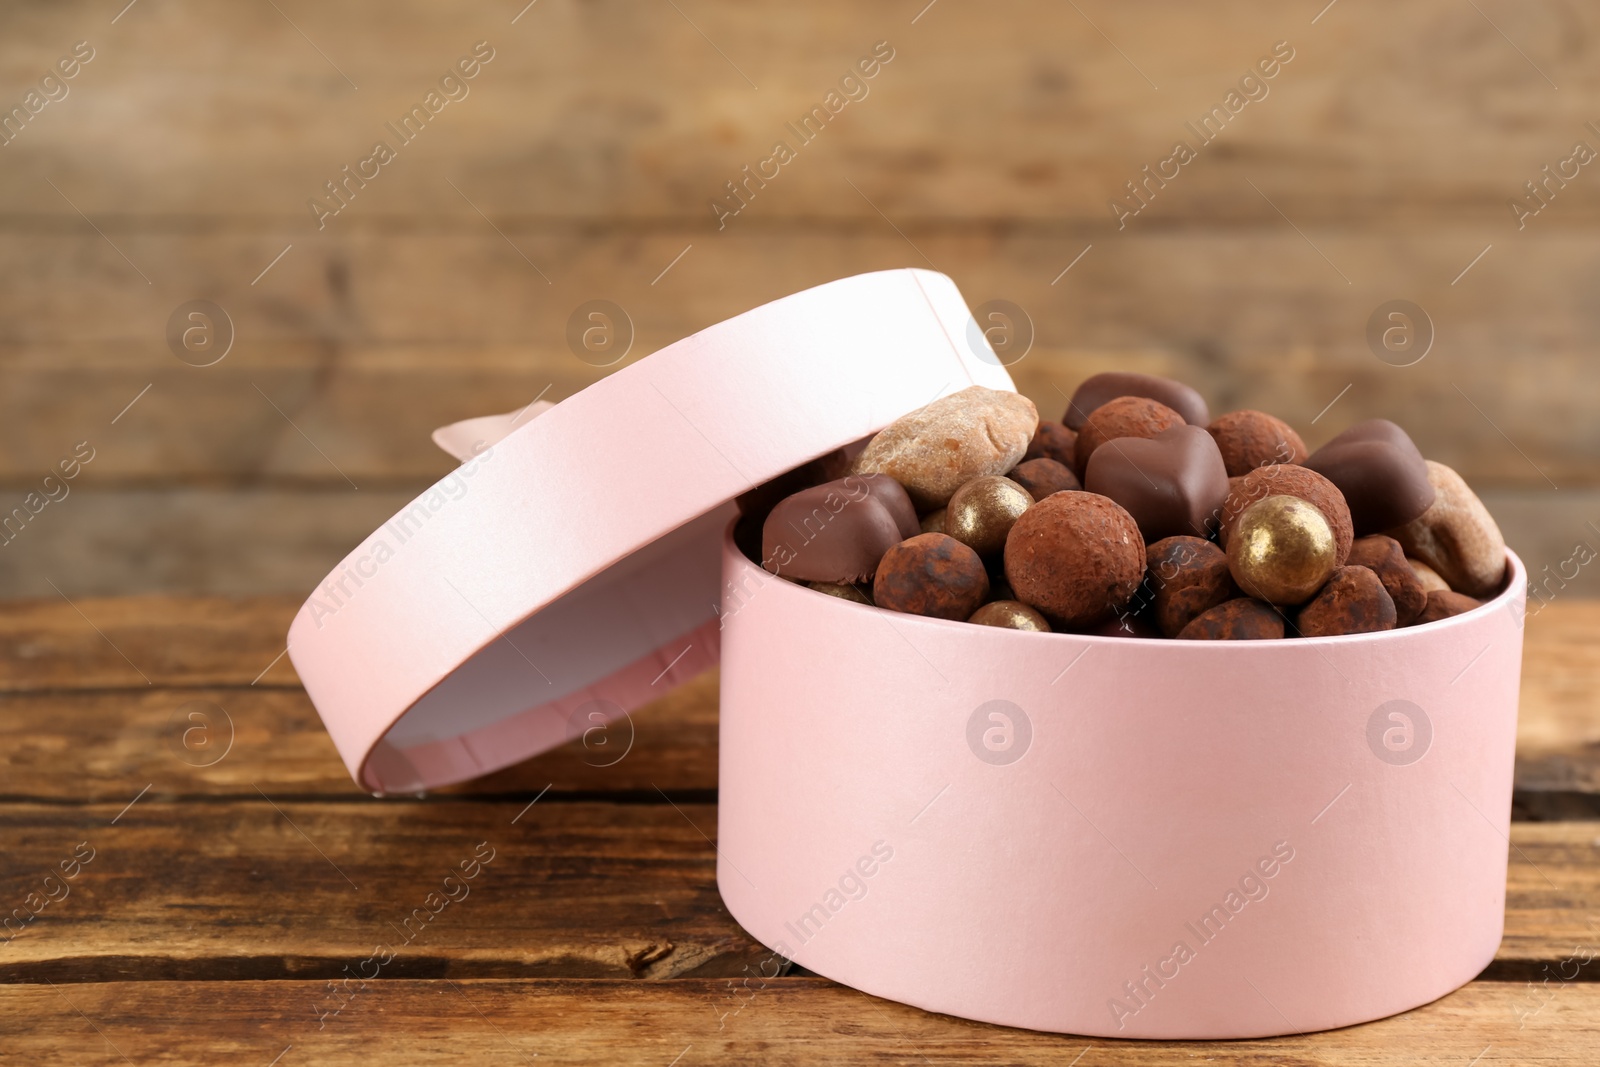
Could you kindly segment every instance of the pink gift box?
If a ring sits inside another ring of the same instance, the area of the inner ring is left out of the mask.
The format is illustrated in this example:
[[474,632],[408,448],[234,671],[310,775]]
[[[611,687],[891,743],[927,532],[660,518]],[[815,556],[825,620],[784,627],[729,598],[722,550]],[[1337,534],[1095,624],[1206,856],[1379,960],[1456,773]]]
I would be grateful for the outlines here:
[[721,662],[718,884],[729,910],[773,955],[860,989],[934,1011],[1035,1029],[1118,1037],[1239,1038],[1339,1027],[1422,1005],[1470,980],[1493,958],[1502,930],[1525,574],[1514,556],[1507,591],[1470,613],[1424,627],[1348,637],[1215,644],[1026,633],[902,615],[840,600],[770,576],[733,546],[734,496],[873,432],[899,416],[973,384],[1008,390],[1013,385],[947,277],[900,269],[844,279],[776,301],[673,344],[559,403],[443,428],[435,438],[464,463],[350,553],[303,606],[289,633],[289,654],[354,778],[373,792],[408,792],[479,776],[568,741]]

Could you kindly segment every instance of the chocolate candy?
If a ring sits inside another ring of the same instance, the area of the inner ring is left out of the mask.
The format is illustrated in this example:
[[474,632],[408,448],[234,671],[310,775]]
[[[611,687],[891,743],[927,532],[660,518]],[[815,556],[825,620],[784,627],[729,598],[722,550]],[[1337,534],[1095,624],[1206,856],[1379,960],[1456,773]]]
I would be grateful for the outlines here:
[[1083,427],[1094,410],[1109,401],[1121,397],[1142,397],[1151,399],[1177,412],[1182,419],[1191,425],[1204,426],[1211,422],[1206,402],[1192,387],[1172,379],[1130,372],[1104,372],[1087,378],[1075,392],[1062,419],[1066,427],[1077,430]]
[[1416,520],[1389,532],[1403,547],[1407,555],[1427,563],[1454,591],[1474,597],[1486,597],[1499,590],[1506,568],[1506,546],[1498,526],[1481,501],[1454,470],[1441,463],[1426,461],[1428,479],[1436,494],[1432,503]]
[[1150,438],[1163,431],[1183,424],[1182,415],[1153,400],[1141,397],[1118,397],[1092,411],[1078,435],[1075,447],[1075,471],[1082,478],[1092,454],[1108,441],[1121,438]]
[[902,487],[885,475],[853,475],[797,492],[775,505],[762,528],[762,566],[782,577],[806,581],[849,582],[870,578],[881,557],[890,547],[919,530],[914,508]]
[[1228,546],[1227,557],[1231,574],[1243,592],[1275,605],[1302,604],[1319,590],[1335,569],[1336,547],[1331,527],[1318,508],[1297,497],[1276,494],[1249,505],[1236,520]]
[[975,624],[1035,632],[1050,632],[1051,628],[1045,618],[1037,611],[1014,599],[993,600],[981,607],[967,620]]
[[945,506],[956,489],[977,476],[1005,473],[1021,459],[1038,427],[1038,414],[1033,402],[1016,393],[971,386],[902,417],[875,435],[855,461],[855,472],[888,474],[903,485],[920,512]]
[[1424,609],[1427,592],[1420,577],[1408,562],[1400,545],[1395,539],[1382,535],[1371,535],[1354,540],[1348,560],[1349,565],[1367,567],[1377,575],[1394,604],[1398,626],[1406,626]]
[[1209,541],[1193,536],[1174,536],[1165,538],[1149,546],[1146,552],[1147,569],[1144,592],[1151,604],[1153,621],[1163,636],[1175,637],[1195,618],[1212,608],[1238,596],[1225,553]]
[[758,524],[763,522],[779,501],[803,489],[843,477],[848,471],[850,462],[844,450],[836,450],[789,471],[736,497],[736,504],[741,515],[750,517]]
[[1364,633],[1394,629],[1397,617],[1395,605],[1376,572],[1364,566],[1346,566],[1337,569],[1318,593],[1299,613],[1295,624],[1303,637],[1318,637]]
[[1016,598],[1074,629],[1099,623],[1128,604],[1143,578],[1145,546],[1133,518],[1112,500],[1096,494],[1067,492],[1049,496],[1024,512],[1011,529],[1004,551],[1004,572]]
[[1381,532],[1421,517],[1436,496],[1425,461],[1405,431],[1388,420],[1374,419],[1350,427],[1320,447],[1303,465],[1324,475],[1340,489],[1350,509],[1355,532],[1359,535]]
[[843,583],[808,582],[809,588],[825,594],[869,606],[873,605],[869,595],[856,584]]
[[1026,459],[1010,471],[1007,476],[1026,490],[1035,501],[1060,491],[1075,491],[1083,488],[1071,469],[1056,459],[1041,457],[1032,459]]
[[1287,423],[1269,414],[1253,410],[1240,410],[1220,416],[1208,426],[1207,430],[1216,441],[1230,477],[1243,476],[1257,467],[1283,463],[1303,464],[1309,454],[1303,440]]
[[890,548],[879,563],[873,583],[873,599],[877,606],[903,612],[951,620],[967,620],[988,598],[989,584],[982,559],[970,548],[946,534],[928,533],[916,535]]
[[1006,477],[991,475],[974,479],[961,486],[952,496],[946,509],[945,532],[982,555],[990,555],[1003,551],[1007,535],[1015,521],[1033,502],[1032,496],[1019,484]]
[[1125,437],[1095,451],[1088,461],[1084,484],[1088,491],[1105,495],[1123,506],[1135,519],[1147,543],[1176,535],[1207,535],[1211,521],[1226,498],[1229,484],[1225,466],[1215,441],[1204,428],[1179,424],[1147,438]]
[[1426,564],[1408,556],[1406,561],[1421,583],[1425,593],[1451,591],[1449,585],[1439,574]]
[[946,526],[947,508],[940,508],[922,517],[919,526],[922,533],[946,533]]
[[1076,431],[1068,428],[1057,422],[1042,419],[1023,456],[1023,462],[1040,458],[1052,459],[1070,468],[1075,462]]
[[1179,640],[1249,640],[1282,639],[1285,633],[1284,619],[1272,606],[1250,598],[1241,598],[1228,601],[1201,614],[1188,624],[1178,635]]
[[1481,606],[1481,601],[1464,594],[1446,590],[1428,592],[1426,605],[1413,622],[1414,626],[1437,621],[1467,612]]
[[1278,464],[1256,469],[1234,481],[1221,513],[1219,541],[1225,549],[1228,545],[1232,528],[1240,513],[1251,504],[1272,495],[1287,495],[1299,497],[1315,506],[1329,523],[1335,537],[1337,565],[1345,565],[1354,536],[1349,511],[1339,490],[1323,476],[1298,465]]

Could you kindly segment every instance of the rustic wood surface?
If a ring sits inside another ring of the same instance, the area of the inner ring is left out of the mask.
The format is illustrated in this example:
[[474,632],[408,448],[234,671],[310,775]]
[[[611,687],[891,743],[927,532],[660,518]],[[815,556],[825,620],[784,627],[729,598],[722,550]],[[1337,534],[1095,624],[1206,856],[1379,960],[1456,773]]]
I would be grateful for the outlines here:
[[[1027,1033],[918,1012],[797,971],[752,989],[744,980],[768,954],[726,914],[715,887],[716,688],[711,674],[632,714],[603,744],[632,742],[624,758],[576,743],[481,780],[419,798],[370,799],[351,783],[281,652],[292,599],[149,598],[16,601],[0,617],[0,891],[21,900],[39,873],[86,843],[94,852],[68,894],[0,947],[0,1054],[19,1063],[261,1062],[308,1063],[554,1061],[586,1063],[908,1062],[1132,1063],[1351,1064],[1589,1064],[1600,1054],[1594,938],[1600,907],[1600,714],[1600,603],[1559,601],[1528,620],[1504,942],[1480,979],[1435,1003],[1391,1019],[1325,1034],[1218,1044],[1116,1042]],[[397,926],[451,868],[484,846],[494,851],[469,893],[421,930]],[[329,987],[378,943],[403,943],[379,977],[345,1003]]]
[[[1592,367],[1600,182],[1586,165],[1521,226],[1508,204],[1582,140],[1597,147],[1600,12],[1581,5],[1433,0],[1109,4],[824,1],[791,8],[716,0],[643,5],[607,0],[496,0],[493,4],[281,2],[203,11],[169,0],[11,4],[0,17],[0,106],[9,107],[80,39],[96,55],[0,154],[0,505],[14,507],[79,440],[96,450],[80,477],[2,550],[0,595],[301,592],[404,501],[450,468],[426,437],[434,425],[575,392],[604,374],[569,351],[565,324],[581,302],[608,299],[627,311],[635,338],[627,360],[759,303],[855,271],[929,263],[952,275],[972,303],[1008,299],[1028,312],[1035,343],[1013,370],[1020,388],[1052,414],[1081,376],[1113,366],[1174,373],[1202,387],[1217,408],[1260,406],[1290,418],[1313,445],[1362,417],[1393,417],[1482,491],[1535,573],[1600,538],[1600,381]],[[307,205],[479,39],[495,50],[468,88],[320,230]],[[1252,102],[1122,229],[1109,206],[1282,40],[1295,54]],[[881,40],[895,54],[827,126],[721,227],[710,202],[757,162]],[[189,367],[168,350],[168,316],[194,298],[226,308],[237,342],[215,367]],[[1426,308],[1437,340],[1416,366],[1387,366],[1368,348],[1367,318],[1393,298]],[[1584,567],[1571,588],[1600,594],[1600,568]]]

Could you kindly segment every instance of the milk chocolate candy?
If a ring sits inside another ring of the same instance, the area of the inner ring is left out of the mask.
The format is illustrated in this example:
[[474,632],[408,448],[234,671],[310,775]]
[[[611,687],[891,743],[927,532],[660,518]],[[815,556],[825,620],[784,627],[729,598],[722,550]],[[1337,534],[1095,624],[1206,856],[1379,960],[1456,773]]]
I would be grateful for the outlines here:
[[916,513],[904,489],[890,477],[881,475],[853,475],[800,491],[779,502],[768,515],[762,534],[762,566],[779,576],[811,582],[846,583],[870,579],[883,555],[895,544],[920,532]]
[[1211,421],[1204,399],[1190,386],[1172,379],[1131,372],[1105,372],[1092,376],[1081,383],[1071,399],[1062,421],[1069,429],[1081,429],[1095,409],[1116,398],[1130,396],[1149,398],[1179,413],[1187,424],[1204,427]]
[[1081,479],[1086,473],[1087,464],[1093,453],[1110,441],[1125,438],[1150,438],[1165,430],[1183,425],[1184,421],[1179,413],[1151,399],[1139,397],[1118,397],[1091,412],[1076,441],[1075,450],[1075,471]]
[[1228,476],[1216,442],[1203,427],[1180,425],[1161,431],[1151,438],[1122,438],[1096,450],[1089,459],[1084,488],[1114,500],[1133,516],[1146,543],[1172,536],[1207,536],[1208,524],[1221,507],[1228,493]]
[[1461,593],[1447,590],[1428,593],[1425,607],[1412,622],[1414,626],[1442,620],[1473,610],[1481,605],[1481,601]]
[[1356,424],[1327,442],[1304,461],[1304,466],[1325,476],[1342,492],[1350,511],[1356,536],[1385,531],[1419,518],[1436,498],[1426,462],[1405,431],[1389,420],[1375,419]]

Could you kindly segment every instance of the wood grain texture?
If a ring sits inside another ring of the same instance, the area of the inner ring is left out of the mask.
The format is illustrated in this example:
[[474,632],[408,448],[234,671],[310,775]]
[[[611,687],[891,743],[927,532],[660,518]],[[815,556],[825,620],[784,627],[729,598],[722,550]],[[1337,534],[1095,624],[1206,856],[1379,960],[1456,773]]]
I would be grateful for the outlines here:
[[[727,914],[715,886],[715,807],[666,801],[632,804],[529,800],[334,803],[292,799],[293,783],[262,782],[253,798],[195,803],[150,792],[124,811],[127,802],[74,806],[7,802],[0,810],[7,846],[6,899],[18,909],[54,867],[83,844],[94,852],[63,897],[3,931],[0,982],[340,977],[342,968],[384,944],[394,951],[393,977],[647,977],[738,974],[768,953]],[[1513,825],[1505,932],[1494,965],[1502,976],[1523,978],[1594,937],[1590,919],[1600,907],[1599,822]],[[458,903],[424,905],[425,898],[484,842],[489,861]],[[434,919],[405,926],[415,909],[442,908]]]
[[1600,1053],[1600,986],[1585,982],[1564,983],[1548,991],[1522,983],[1478,982],[1424,1007],[1378,1022],[1325,1033],[1223,1043],[1110,1041],[1006,1029],[923,1012],[812,978],[788,978],[751,991],[728,979],[690,979],[664,983],[535,980],[374,982],[320,1028],[316,1007],[327,993],[323,982],[117,982],[74,986],[18,985],[0,987],[0,1036],[24,1063],[164,1063],[267,1062],[365,1065],[377,1062],[562,1063],[651,1067],[700,1064],[966,1064],[986,1062],[1057,1067],[1078,1060],[1087,1067],[1177,1067],[1201,1062],[1260,1067],[1412,1067],[1460,1067],[1473,1061],[1539,1066],[1592,1063]]

